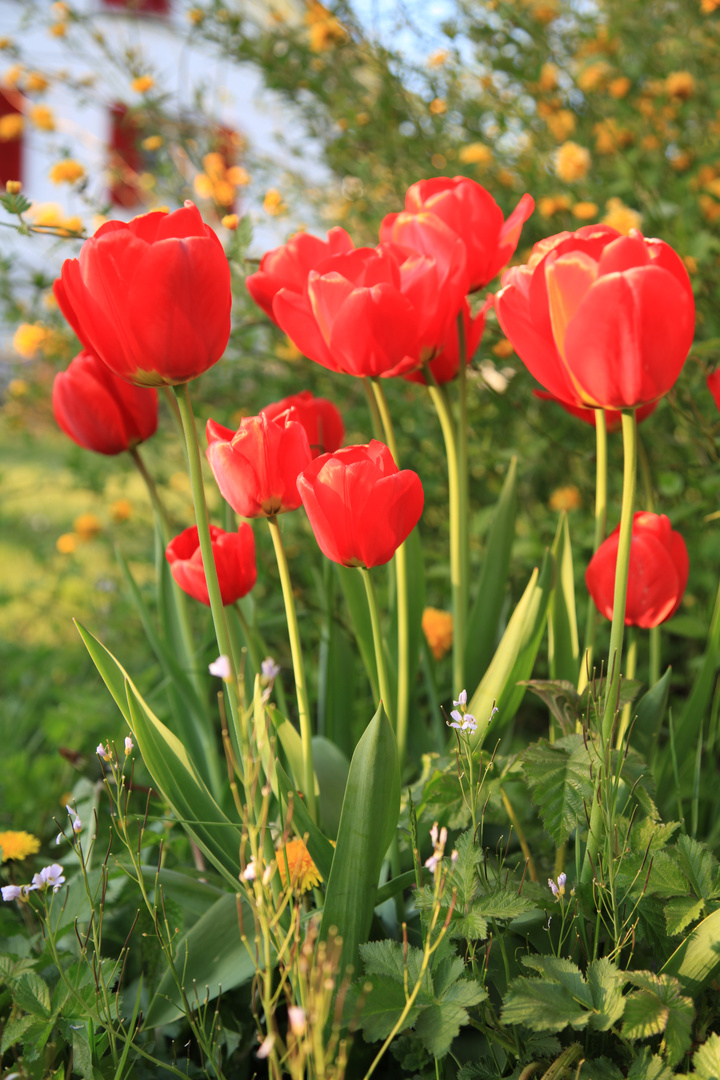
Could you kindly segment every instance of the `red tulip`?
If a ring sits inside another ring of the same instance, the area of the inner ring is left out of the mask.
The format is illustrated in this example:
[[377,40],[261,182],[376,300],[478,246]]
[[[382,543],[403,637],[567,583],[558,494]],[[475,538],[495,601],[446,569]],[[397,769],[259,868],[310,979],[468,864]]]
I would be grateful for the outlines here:
[[297,419],[295,409],[289,409],[274,420],[263,414],[243,419],[236,433],[210,420],[207,424],[208,447],[206,453],[213,474],[223,497],[241,517],[271,516],[296,509],[302,504],[297,485],[297,476],[313,459],[305,428]]
[[333,452],[341,446],[345,432],[342,418],[336,406],[328,399],[313,396],[310,391],[306,390],[264,407],[260,413],[274,419],[290,408],[294,408],[294,418],[305,427],[313,458],[318,457],[321,453]]
[[191,202],[171,214],[157,211],[134,218],[131,222],[108,221],[83,245],[79,258],[66,260],[53,288],[60,308],[85,348],[95,353],[116,374],[139,386],[178,385],[203,373],[221,357],[229,339],[231,302],[230,271],[221,243]]
[[[255,584],[257,576],[254,535],[250,525],[242,523],[237,532],[231,533],[210,525],[213,554],[217,571],[223,605],[229,605],[248,593]],[[210,607],[210,602],[199,540],[197,527],[190,527],[172,540],[165,550],[173,577],[181,589],[195,599]]]
[[274,297],[282,287],[301,294],[306,291],[308,275],[330,256],[349,252],[354,249],[353,241],[344,229],[337,227],[328,231],[326,241],[302,231],[294,235],[287,243],[264,254],[258,271],[246,278],[246,286],[252,298],[272,320],[276,321],[272,308]]
[[[669,519],[665,516],[647,512],[639,512],[634,515],[631,543],[625,625],[646,628],[657,626],[672,616],[680,605],[688,581],[689,562],[686,544],[681,535],[672,530]],[[619,525],[599,548],[588,565],[585,577],[587,587],[598,610],[608,619],[612,619],[619,530]]]
[[[535,389],[533,392],[534,396],[542,400],[552,401],[561,407],[567,412],[586,423],[596,426],[596,414],[598,410],[569,404],[555,397],[547,392]],[[621,413],[616,410],[605,410],[606,429],[608,433],[619,430],[621,426]],[[660,403],[656,401],[638,408],[636,412],[636,419],[638,424],[652,414]]]
[[[446,346],[429,363],[430,370],[436,382],[441,385],[451,381],[458,376],[460,365],[457,321],[453,321],[449,328]],[[475,317],[471,318],[469,305],[465,302],[463,313],[465,333],[465,347],[466,365],[469,366],[478,347],[484,330],[486,313],[492,302],[491,298]],[[414,371],[402,376],[408,381],[426,384],[425,376],[422,371]]]
[[319,546],[328,558],[343,565],[371,567],[387,563],[418,522],[423,509],[424,495],[419,475],[409,470],[399,471],[387,446],[374,440],[368,445],[351,446],[317,458],[298,477],[298,489]]
[[720,410],[720,368],[707,377],[707,386],[710,391],[717,406]]
[[672,388],[684,363],[694,334],[694,302],[688,274],[679,256],[663,241],[643,238],[635,229],[628,237],[605,225],[596,225],[551,237],[536,245],[527,266],[511,268],[503,277],[503,287],[495,298],[495,308],[502,330],[532,374],[549,392],[567,404],[612,409],[634,408],[657,400]]
[[88,351],[81,351],[71,362],[67,370],[56,375],[52,392],[52,404],[55,418],[61,430],[80,446],[107,455],[114,455],[131,449],[154,434],[157,428],[158,406],[157,391],[133,386],[114,375],[104,363]]
[[523,225],[534,209],[534,201],[529,194],[525,194],[507,220],[489,192],[478,183],[464,176],[451,178],[439,177],[420,181],[412,185],[406,193],[405,213],[387,215],[381,226],[380,237],[382,241],[392,240],[411,246],[418,242],[432,215],[438,218],[464,241],[467,251],[468,291],[476,291],[491,281],[508,262],[515,252]]

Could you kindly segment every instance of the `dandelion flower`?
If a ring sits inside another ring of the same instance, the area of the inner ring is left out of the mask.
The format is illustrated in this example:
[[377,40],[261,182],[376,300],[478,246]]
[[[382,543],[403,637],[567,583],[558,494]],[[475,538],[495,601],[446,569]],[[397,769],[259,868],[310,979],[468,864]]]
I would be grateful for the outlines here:
[[72,184],[84,178],[86,174],[85,169],[79,161],[69,158],[57,162],[52,166],[49,172],[49,178],[51,182],[57,185],[64,183]]
[[23,831],[6,831],[0,833],[0,862],[11,860],[22,860],[39,851],[41,842],[31,834]]
[[267,191],[263,201],[263,209],[271,216],[277,216],[282,214],[287,211],[287,206],[284,202],[281,194],[276,188],[272,188]]
[[288,870],[290,885],[299,891],[304,892],[318,885],[322,879],[310,855],[304,842],[298,838],[294,838],[277,851],[278,868],[283,886],[287,886],[287,874]]
[[36,357],[46,342],[48,335],[48,329],[40,324],[21,323],[18,327],[13,338],[13,345],[16,351],[25,359],[32,359]]
[[102,529],[102,525],[99,519],[95,514],[90,513],[86,513],[78,516],[73,523],[73,529],[81,541],[89,541],[98,536]]
[[448,612],[431,607],[427,607],[423,612],[422,619],[422,629],[434,658],[439,661],[452,648],[453,638],[453,615]]
[[557,151],[555,166],[556,175],[565,182],[570,182],[583,179],[588,173],[591,163],[591,155],[587,149],[572,141],[567,141]]

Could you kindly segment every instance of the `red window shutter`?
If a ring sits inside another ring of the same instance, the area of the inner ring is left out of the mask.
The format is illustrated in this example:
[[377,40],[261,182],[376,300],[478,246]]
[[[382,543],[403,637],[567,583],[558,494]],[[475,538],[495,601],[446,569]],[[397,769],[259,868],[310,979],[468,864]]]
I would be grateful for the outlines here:
[[126,105],[119,103],[111,107],[111,130],[109,139],[110,197],[113,205],[131,209],[140,202],[136,180],[143,167],[143,156],[139,141],[139,134],[136,121]]
[[[4,189],[6,183],[10,180],[22,181],[23,136],[21,132],[17,137],[13,139],[0,141],[0,185]],[[11,114],[22,115],[21,110],[16,107],[4,91],[0,90],[0,118]]]
[[170,10],[170,0],[102,0],[103,6],[115,9],[123,9],[133,14],[137,13],[161,15],[168,15]]

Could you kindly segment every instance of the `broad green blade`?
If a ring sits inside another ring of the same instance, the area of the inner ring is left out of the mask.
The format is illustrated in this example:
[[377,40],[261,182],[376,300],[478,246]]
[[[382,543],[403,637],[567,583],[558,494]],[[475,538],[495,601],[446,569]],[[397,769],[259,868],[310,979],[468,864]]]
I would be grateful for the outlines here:
[[468,686],[477,685],[492,658],[506,590],[514,532],[517,504],[517,458],[513,457],[511,461],[495,511],[487,541],[485,557],[472,609],[468,620],[465,659],[466,682]]
[[[351,755],[354,745],[352,718],[358,691],[357,683],[356,646],[331,613],[327,616],[320,647],[318,678],[318,729],[345,754]],[[360,693],[366,693],[364,685]],[[334,574],[331,566],[332,581]]]
[[349,963],[359,972],[359,946],[367,940],[377,897],[377,884],[383,860],[396,829],[400,803],[400,778],[396,739],[381,705],[358,743],[351,762],[334,856],[327,888],[320,933],[322,939],[327,939],[331,928],[336,927],[343,940],[339,969],[343,973]]
[[579,664],[579,643],[576,612],[573,561],[567,513],[562,512],[552,549],[556,567],[556,580],[548,614],[548,647],[551,679],[577,683]]
[[[246,933],[250,934],[254,926],[252,911],[246,901],[239,895],[229,893],[222,896],[175,945],[174,965],[190,1007],[197,1007],[196,992],[200,1003],[215,1000],[219,994],[250,980],[255,974],[255,963],[241,939],[240,917]],[[146,1029],[171,1023],[184,1014],[181,993],[171,970],[167,968],[151,1001],[144,1022]]]
[[720,910],[717,910],[702,921],[684,940],[661,969],[660,974],[666,974],[677,977],[681,984],[683,993],[695,998],[716,975],[720,967]]
[[643,696],[633,710],[636,718],[632,730],[631,739],[633,748],[652,764],[657,749],[658,739],[667,707],[670,687],[671,667],[669,667],[661,677]]
[[318,781],[319,799],[320,825],[326,835],[333,838],[337,836],[350,764],[344,753],[333,743],[322,736],[315,736],[312,740],[313,758],[315,773]]
[[509,622],[502,639],[486,673],[471,700],[469,710],[476,718],[478,726],[477,740],[484,737],[494,702],[499,712],[493,721],[493,731],[499,731],[510,723],[522,700],[527,687],[517,684],[530,678],[543,633],[554,582],[554,560],[551,553],[547,551],[540,571],[536,568]]

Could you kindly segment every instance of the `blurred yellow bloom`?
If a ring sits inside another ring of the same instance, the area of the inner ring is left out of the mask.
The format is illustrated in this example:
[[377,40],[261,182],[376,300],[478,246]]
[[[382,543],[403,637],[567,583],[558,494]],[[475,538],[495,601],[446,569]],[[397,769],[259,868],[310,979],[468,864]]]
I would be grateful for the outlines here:
[[69,17],[70,11],[70,5],[64,0],[58,0],[52,4],[50,9],[54,16],[60,19]]
[[80,515],[73,521],[73,528],[79,539],[83,541],[89,541],[98,536],[102,529],[101,523],[98,517],[94,514],[89,512]]
[[625,97],[630,89],[632,84],[630,79],[626,76],[620,76],[610,81],[607,88],[611,96],[617,99],[621,99]]
[[222,219],[222,225],[231,231],[235,231],[237,229],[239,222],[239,216],[236,214],[227,214]]
[[18,326],[13,338],[13,345],[16,351],[25,359],[33,359],[40,352],[48,337],[49,330],[40,323],[23,323]]
[[641,229],[642,215],[637,211],[625,205],[619,197],[612,197],[606,201],[607,212],[601,221],[627,236],[632,229]]
[[609,67],[605,61],[599,61],[586,67],[580,74],[577,79],[577,86],[585,93],[589,93],[599,88],[607,78]]
[[434,659],[439,660],[449,652],[453,642],[453,615],[449,612],[426,606],[422,615],[422,629]]
[[447,110],[447,104],[442,98],[435,98],[430,103],[429,110],[432,115],[443,115]]
[[371,119],[371,115],[363,110],[356,115],[355,119],[358,126],[365,126],[370,123]]
[[427,66],[432,69],[442,67],[445,65],[449,58],[450,54],[448,50],[440,48],[432,52],[427,59]]
[[141,146],[147,151],[151,152],[160,148],[163,144],[163,138],[159,135],[151,135],[142,140]]
[[34,126],[41,130],[48,131],[55,131],[55,119],[54,114],[51,108],[45,105],[34,105],[29,112],[29,117]]
[[556,141],[561,142],[574,132],[576,125],[575,116],[569,109],[562,109],[557,112],[552,114],[547,117],[546,122],[548,128]]
[[580,508],[582,501],[579,489],[574,485],[567,485],[555,489],[551,494],[549,500],[549,505],[550,509],[556,512],[561,511],[569,511]]
[[566,196],[561,195],[559,196],[550,196],[542,197],[538,203],[538,209],[541,216],[548,218],[561,211],[569,210],[572,201]]
[[497,170],[496,176],[499,183],[503,186],[511,188],[515,185],[515,175],[510,170],[503,168]]
[[286,361],[295,362],[302,358],[303,354],[289,337],[285,336],[285,341],[276,345],[274,352],[277,357]]
[[305,17],[305,21],[309,28],[309,46],[312,52],[321,52],[332,48],[335,44],[344,42],[348,37],[347,31],[325,6],[317,0],[310,0]]
[[203,161],[204,172],[197,175],[194,179],[194,187],[197,194],[202,198],[213,199],[216,204],[225,207],[231,207],[235,198],[235,188],[249,183],[250,178],[246,170],[238,166],[228,168],[225,157],[220,152],[213,152],[204,156]]
[[659,138],[655,134],[644,135],[640,144],[644,150],[651,151],[659,149],[661,145]]
[[56,542],[56,550],[62,554],[71,554],[76,550],[78,542],[78,537],[73,533],[66,533],[59,536]]
[[149,75],[143,75],[133,79],[131,83],[131,89],[136,92],[142,94],[153,88],[155,85],[155,79]]
[[434,169],[441,171],[445,169],[447,162],[445,155],[438,153],[434,153],[431,158],[431,163]]
[[2,76],[2,84],[9,89],[13,89],[17,87],[24,72],[24,66],[21,64],[15,64],[6,69]]
[[559,16],[558,0],[537,0],[532,5],[530,13],[537,21],[544,24],[552,21]]
[[132,504],[128,499],[122,498],[114,502],[111,506],[111,516],[113,521],[120,523],[126,521],[132,516],[133,510]]
[[10,48],[13,43],[11,38],[7,37],[0,37],[0,50],[4,50]]
[[499,358],[504,359],[508,358],[513,355],[514,349],[510,341],[504,338],[503,338],[492,347],[493,354]]
[[283,198],[280,192],[276,188],[271,188],[266,193],[263,202],[263,209],[271,216],[277,216],[287,212],[287,205],[283,202]]
[[58,185],[62,183],[73,184],[86,176],[85,170],[81,163],[74,159],[68,158],[56,162],[51,168],[48,175],[52,183]]
[[670,158],[670,164],[673,169],[679,172],[686,171],[692,163],[692,157],[687,151],[681,150],[673,154]]
[[701,0],[700,7],[702,14],[710,14],[720,7],[720,0]]
[[591,220],[597,216],[599,208],[596,203],[589,201],[582,201],[575,204],[571,207],[573,215],[580,220]]
[[6,142],[16,140],[21,136],[24,126],[24,117],[18,113],[8,113],[0,118],[0,142]]
[[202,9],[194,8],[187,11],[187,17],[190,22],[195,25],[200,25],[204,21],[205,13]]
[[624,148],[632,143],[634,139],[634,134],[630,129],[620,128],[615,119],[611,117],[604,121],[600,121],[594,125],[593,130],[596,140],[596,151],[601,154],[613,154],[620,148]]
[[461,163],[468,164],[478,164],[485,166],[491,164],[493,157],[492,150],[484,144],[480,142],[475,142],[462,147],[459,151],[458,158]]
[[12,397],[17,398],[22,397],[28,394],[30,390],[30,383],[24,379],[15,378],[10,381],[8,385],[8,394]]
[[40,851],[40,840],[25,831],[5,831],[0,833],[0,862],[11,860],[21,860]]
[[278,868],[283,887],[287,887],[289,874],[289,885],[300,892],[304,892],[320,884],[321,877],[310,855],[304,842],[298,838],[294,838],[276,852]]
[[670,96],[679,98],[683,100],[687,100],[692,97],[695,91],[695,80],[691,73],[684,71],[669,73],[665,81],[665,89]]
[[39,72],[29,72],[25,77],[23,82],[24,88],[27,92],[41,92],[47,89],[49,85],[48,79]]
[[20,193],[22,186],[21,181],[17,180],[7,180],[5,186],[7,193],[12,195]]
[[696,259],[692,256],[686,255],[688,256],[683,256],[683,262],[690,275],[695,275],[698,271],[698,264]]
[[568,141],[561,146],[557,152],[555,163],[555,172],[560,179],[566,182],[571,182],[585,178],[591,165],[591,155],[587,149],[572,141]]
[[66,35],[67,31],[67,26],[65,22],[57,22],[50,26],[48,31],[51,36],[62,37]]
[[720,220],[720,202],[716,201],[711,195],[703,194],[698,197],[698,203],[703,214],[708,221],[712,223]]
[[538,89],[542,91],[549,92],[557,88],[558,84],[558,77],[559,71],[555,64],[550,63],[546,63],[542,65],[540,76],[538,82]]

